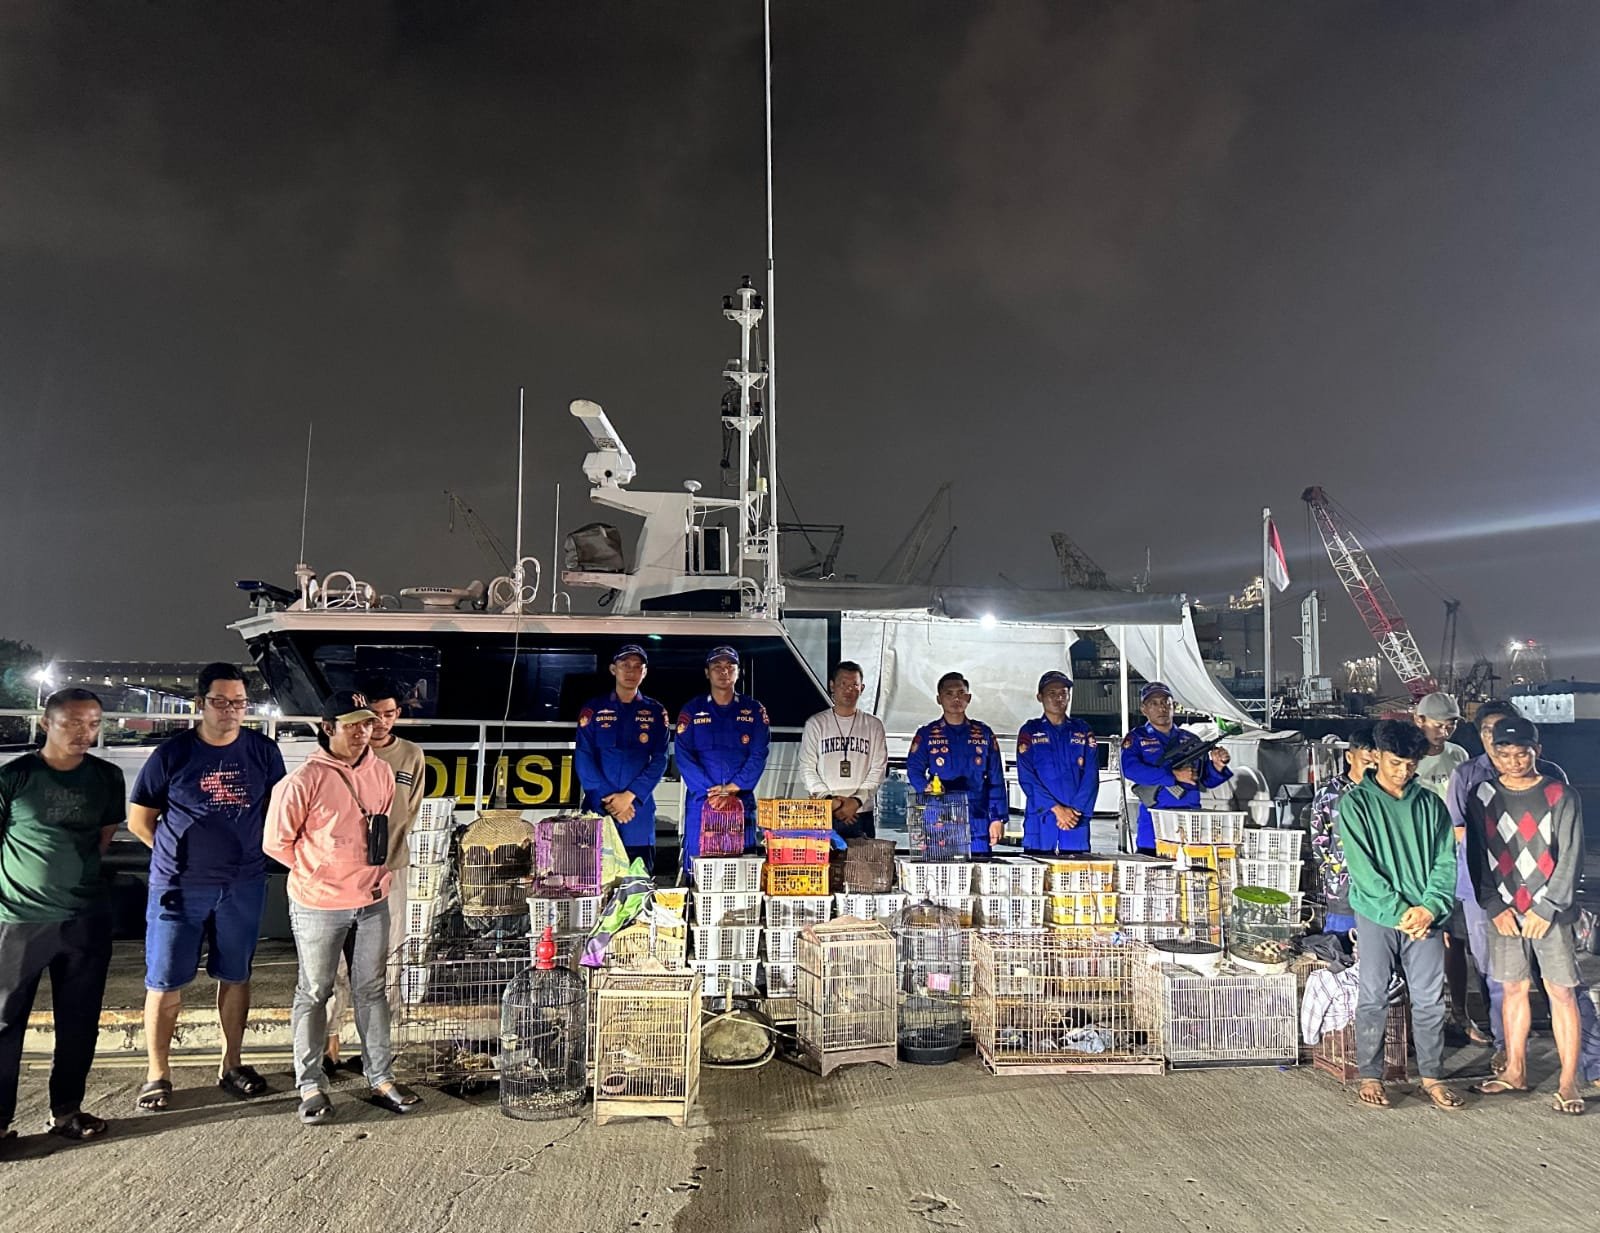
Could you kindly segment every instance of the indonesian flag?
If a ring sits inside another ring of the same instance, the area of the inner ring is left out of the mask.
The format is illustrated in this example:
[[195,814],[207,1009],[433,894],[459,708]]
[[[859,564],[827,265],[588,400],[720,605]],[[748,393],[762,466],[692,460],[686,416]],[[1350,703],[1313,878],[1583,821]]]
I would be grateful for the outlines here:
[[1290,584],[1290,576],[1280,538],[1274,522],[1269,518],[1267,528],[1269,550],[1266,561],[1267,578],[1275,589],[1280,592],[1286,590]]

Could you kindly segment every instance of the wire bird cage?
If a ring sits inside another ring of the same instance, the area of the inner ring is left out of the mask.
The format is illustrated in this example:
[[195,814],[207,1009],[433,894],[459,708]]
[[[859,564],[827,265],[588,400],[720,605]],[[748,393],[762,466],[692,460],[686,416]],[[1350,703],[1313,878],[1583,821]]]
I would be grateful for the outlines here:
[[562,815],[543,819],[536,823],[535,874],[537,893],[547,895],[595,896],[599,894],[602,886],[604,823],[599,817]]
[[1227,933],[1227,952],[1231,962],[1250,971],[1262,973],[1284,972],[1293,951],[1297,921],[1291,914],[1292,900],[1287,892],[1251,885],[1236,887],[1232,894]]
[[971,836],[968,798],[962,793],[933,794],[929,793],[912,793],[907,813],[907,832],[912,859],[920,861],[960,861],[969,859],[971,854]]
[[532,1121],[569,1115],[588,1097],[586,1048],[587,994],[585,980],[570,969],[558,966],[554,932],[547,926],[536,950],[534,966],[525,969],[510,982],[502,999],[499,1047],[499,1110],[508,1117]]
[[503,941],[479,938],[438,941],[410,940],[395,950],[392,961],[399,970],[400,1004],[391,1027],[398,1071],[440,1084],[468,1084],[493,1081],[497,1076],[503,998],[510,983],[529,966],[529,954],[526,939]]
[[894,1067],[898,1061],[896,944],[889,931],[879,924],[850,920],[838,920],[804,928],[797,944],[797,1034],[803,1053],[824,1077],[840,1065],[875,1062]]
[[836,853],[832,877],[833,887],[844,893],[867,894],[887,893],[893,889],[895,873],[895,845],[892,839],[858,838],[849,840],[842,854]]
[[1269,975],[1242,973],[1206,975],[1178,965],[1163,964],[1142,967],[1134,973],[1139,1015],[1158,1024],[1166,1058],[1174,1068],[1237,1065],[1295,1065],[1298,1061],[1297,983],[1293,974]]
[[737,857],[745,851],[746,817],[743,802],[736,798],[728,806],[715,806],[708,800],[702,804],[700,814],[700,857]]
[[698,972],[662,973],[604,971],[598,976],[595,996],[594,1069],[595,1124],[602,1125],[616,1117],[664,1117],[680,1127],[686,1124],[698,1091],[701,1044],[700,979]]
[[1134,971],[1148,964],[1148,947],[1135,943],[1112,944],[1094,939],[1078,940],[1046,930],[980,931],[974,941],[973,1029],[981,1059],[992,1073],[1085,1073],[1160,1074],[1164,1068],[1159,1020],[1140,1013],[1134,994]]
[[898,1024],[898,1057],[913,1064],[944,1064],[956,1059],[962,1038],[963,960],[963,935],[957,910],[925,901],[904,909],[895,930],[899,961],[900,989]]
[[469,922],[482,922],[487,918],[520,916],[526,919],[528,894],[533,882],[535,829],[514,810],[487,810],[462,832],[459,846],[460,854],[459,882],[462,916]]
[[[1314,1069],[1331,1075],[1341,1083],[1350,1084],[1360,1080],[1360,1057],[1357,1049],[1355,1024],[1351,1023],[1338,1031],[1324,1032],[1310,1054]],[[1403,1082],[1409,1078],[1409,1033],[1408,1004],[1403,1001],[1388,1006],[1385,1024],[1382,1079],[1389,1082]]]

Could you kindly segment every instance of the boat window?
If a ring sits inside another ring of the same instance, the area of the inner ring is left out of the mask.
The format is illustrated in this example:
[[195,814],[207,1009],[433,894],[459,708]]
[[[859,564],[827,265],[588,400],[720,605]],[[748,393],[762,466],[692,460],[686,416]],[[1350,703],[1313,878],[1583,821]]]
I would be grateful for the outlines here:
[[453,668],[447,675],[442,705],[447,716],[456,718],[497,719],[508,711],[508,685],[510,721],[549,721],[575,719],[585,700],[609,687],[610,678],[594,651],[519,647],[515,653],[515,672],[511,646],[478,646],[451,652]]
[[378,680],[391,681],[399,690],[403,717],[409,718],[435,718],[439,715],[440,653],[437,647],[358,644],[327,644],[314,651],[313,660],[329,692],[345,689],[364,691]]
[[795,646],[820,680],[826,681],[833,657],[830,648],[830,620],[826,617],[792,616],[786,620],[786,627]]

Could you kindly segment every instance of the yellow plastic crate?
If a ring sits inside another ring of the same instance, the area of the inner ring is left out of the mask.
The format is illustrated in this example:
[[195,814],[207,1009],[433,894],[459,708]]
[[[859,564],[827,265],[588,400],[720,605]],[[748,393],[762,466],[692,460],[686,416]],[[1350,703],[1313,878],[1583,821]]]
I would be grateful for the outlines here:
[[1113,891],[1079,892],[1051,895],[1047,915],[1050,924],[1073,926],[1089,926],[1114,923],[1117,916],[1119,894]]
[[777,896],[820,896],[829,894],[828,866],[776,865],[769,862],[764,866],[764,886],[767,894]]
[[829,829],[832,825],[832,799],[759,799],[757,803],[757,825],[764,829],[815,828]]

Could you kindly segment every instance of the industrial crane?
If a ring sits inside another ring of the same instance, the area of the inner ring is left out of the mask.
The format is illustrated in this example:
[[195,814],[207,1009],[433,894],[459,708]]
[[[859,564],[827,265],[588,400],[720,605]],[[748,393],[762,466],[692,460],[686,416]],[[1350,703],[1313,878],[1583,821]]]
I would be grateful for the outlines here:
[[1387,587],[1362,544],[1335,509],[1322,487],[1309,487],[1302,493],[1302,500],[1308,504],[1334,569],[1379,649],[1414,699],[1435,691],[1439,686]]
[[443,491],[447,499],[448,521],[448,530],[454,532],[457,514],[461,516],[473,538],[487,560],[508,575],[514,570],[510,552],[476,512],[451,490],[447,489]]

